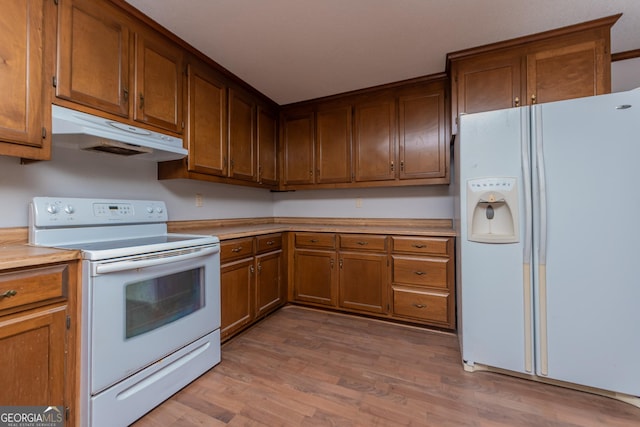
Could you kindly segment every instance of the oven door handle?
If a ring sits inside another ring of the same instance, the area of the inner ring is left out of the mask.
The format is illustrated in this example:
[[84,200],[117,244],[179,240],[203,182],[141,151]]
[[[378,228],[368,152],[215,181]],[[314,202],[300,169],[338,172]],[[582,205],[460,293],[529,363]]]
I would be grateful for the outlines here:
[[210,247],[198,249],[178,255],[158,256],[142,257],[129,260],[115,262],[95,265],[95,274],[104,274],[155,266],[187,260],[211,255],[219,252],[220,250],[219,246],[213,246],[215,247]]

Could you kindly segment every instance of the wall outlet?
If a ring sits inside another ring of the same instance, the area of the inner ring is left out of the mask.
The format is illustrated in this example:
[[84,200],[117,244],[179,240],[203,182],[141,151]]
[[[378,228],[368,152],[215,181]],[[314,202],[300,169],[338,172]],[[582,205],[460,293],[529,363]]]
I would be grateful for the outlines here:
[[355,204],[356,208],[362,208],[362,198],[358,198],[360,197],[356,198],[356,200]]
[[202,207],[203,205],[203,203],[202,194],[198,193],[196,193],[195,198],[195,206],[198,207]]

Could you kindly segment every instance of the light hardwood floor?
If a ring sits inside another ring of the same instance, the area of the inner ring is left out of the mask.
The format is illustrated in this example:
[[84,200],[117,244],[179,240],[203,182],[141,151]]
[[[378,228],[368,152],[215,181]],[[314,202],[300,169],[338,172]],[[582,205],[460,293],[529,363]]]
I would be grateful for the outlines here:
[[486,426],[554,426],[589,427],[640,426],[640,409],[613,399],[488,372],[467,373],[462,369],[457,338],[453,334],[440,333],[363,318],[290,306],[282,309],[223,345],[221,363],[135,423],[135,427],[220,426]]

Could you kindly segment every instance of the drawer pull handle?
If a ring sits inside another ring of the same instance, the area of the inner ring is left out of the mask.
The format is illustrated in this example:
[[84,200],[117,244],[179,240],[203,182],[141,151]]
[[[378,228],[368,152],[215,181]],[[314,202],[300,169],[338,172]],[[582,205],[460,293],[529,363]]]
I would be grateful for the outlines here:
[[243,250],[243,247],[241,246],[235,248],[234,249],[233,247],[232,252],[237,253]]
[[366,241],[358,241],[357,244],[363,246],[368,244],[368,242]]
[[425,304],[415,303],[414,302],[413,306],[420,309],[425,308],[426,308],[426,305]]
[[424,244],[413,244],[412,246],[416,248],[424,248],[427,246]]
[[265,243],[269,246],[270,246],[274,244],[274,241],[270,240]]
[[421,271],[416,271],[415,274],[420,276],[426,274],[425,272]]
[[310,242],[312,243],[316,243],[319,241],[316,239],[311,239]]
[[1,294],[0,293],[0,298],[7,298],[15,296],[17,293],[17,291],[15,290],[9,290],[5,292]]

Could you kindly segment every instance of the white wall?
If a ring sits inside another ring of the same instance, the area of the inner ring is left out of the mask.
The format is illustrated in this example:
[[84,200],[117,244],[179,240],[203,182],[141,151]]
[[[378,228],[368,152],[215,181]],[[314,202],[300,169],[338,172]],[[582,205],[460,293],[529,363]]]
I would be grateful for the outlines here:
[[[272,193],[263,189],[187,180],[157,180],[156,163],[115,156],[109,154],[85,152],[53,147],[52,160],[21,165],[18,158],[0,156],[0,201],[2,208],[0,215],[0,228],[27,226],[27,207],[31,197],[36,196],[85,197],[164,200],[167,204],[170,220],[214,219],[273,216]],[[203,207],[195,207],[195,193],[202,194]]]
[[[315,217],[387,218],[453,218],[453,203],[449,191],[449,186],[443,185],[431,186],[382,188],[345,189],[327,190],[313,190],[274,194],[274,216]],[[357,207],[360,202],[362,207]]]
[[627,59],[628,60],[612,62],[611,70],[612,76],[612,92],[617,92],[640,88],[640,58]]

